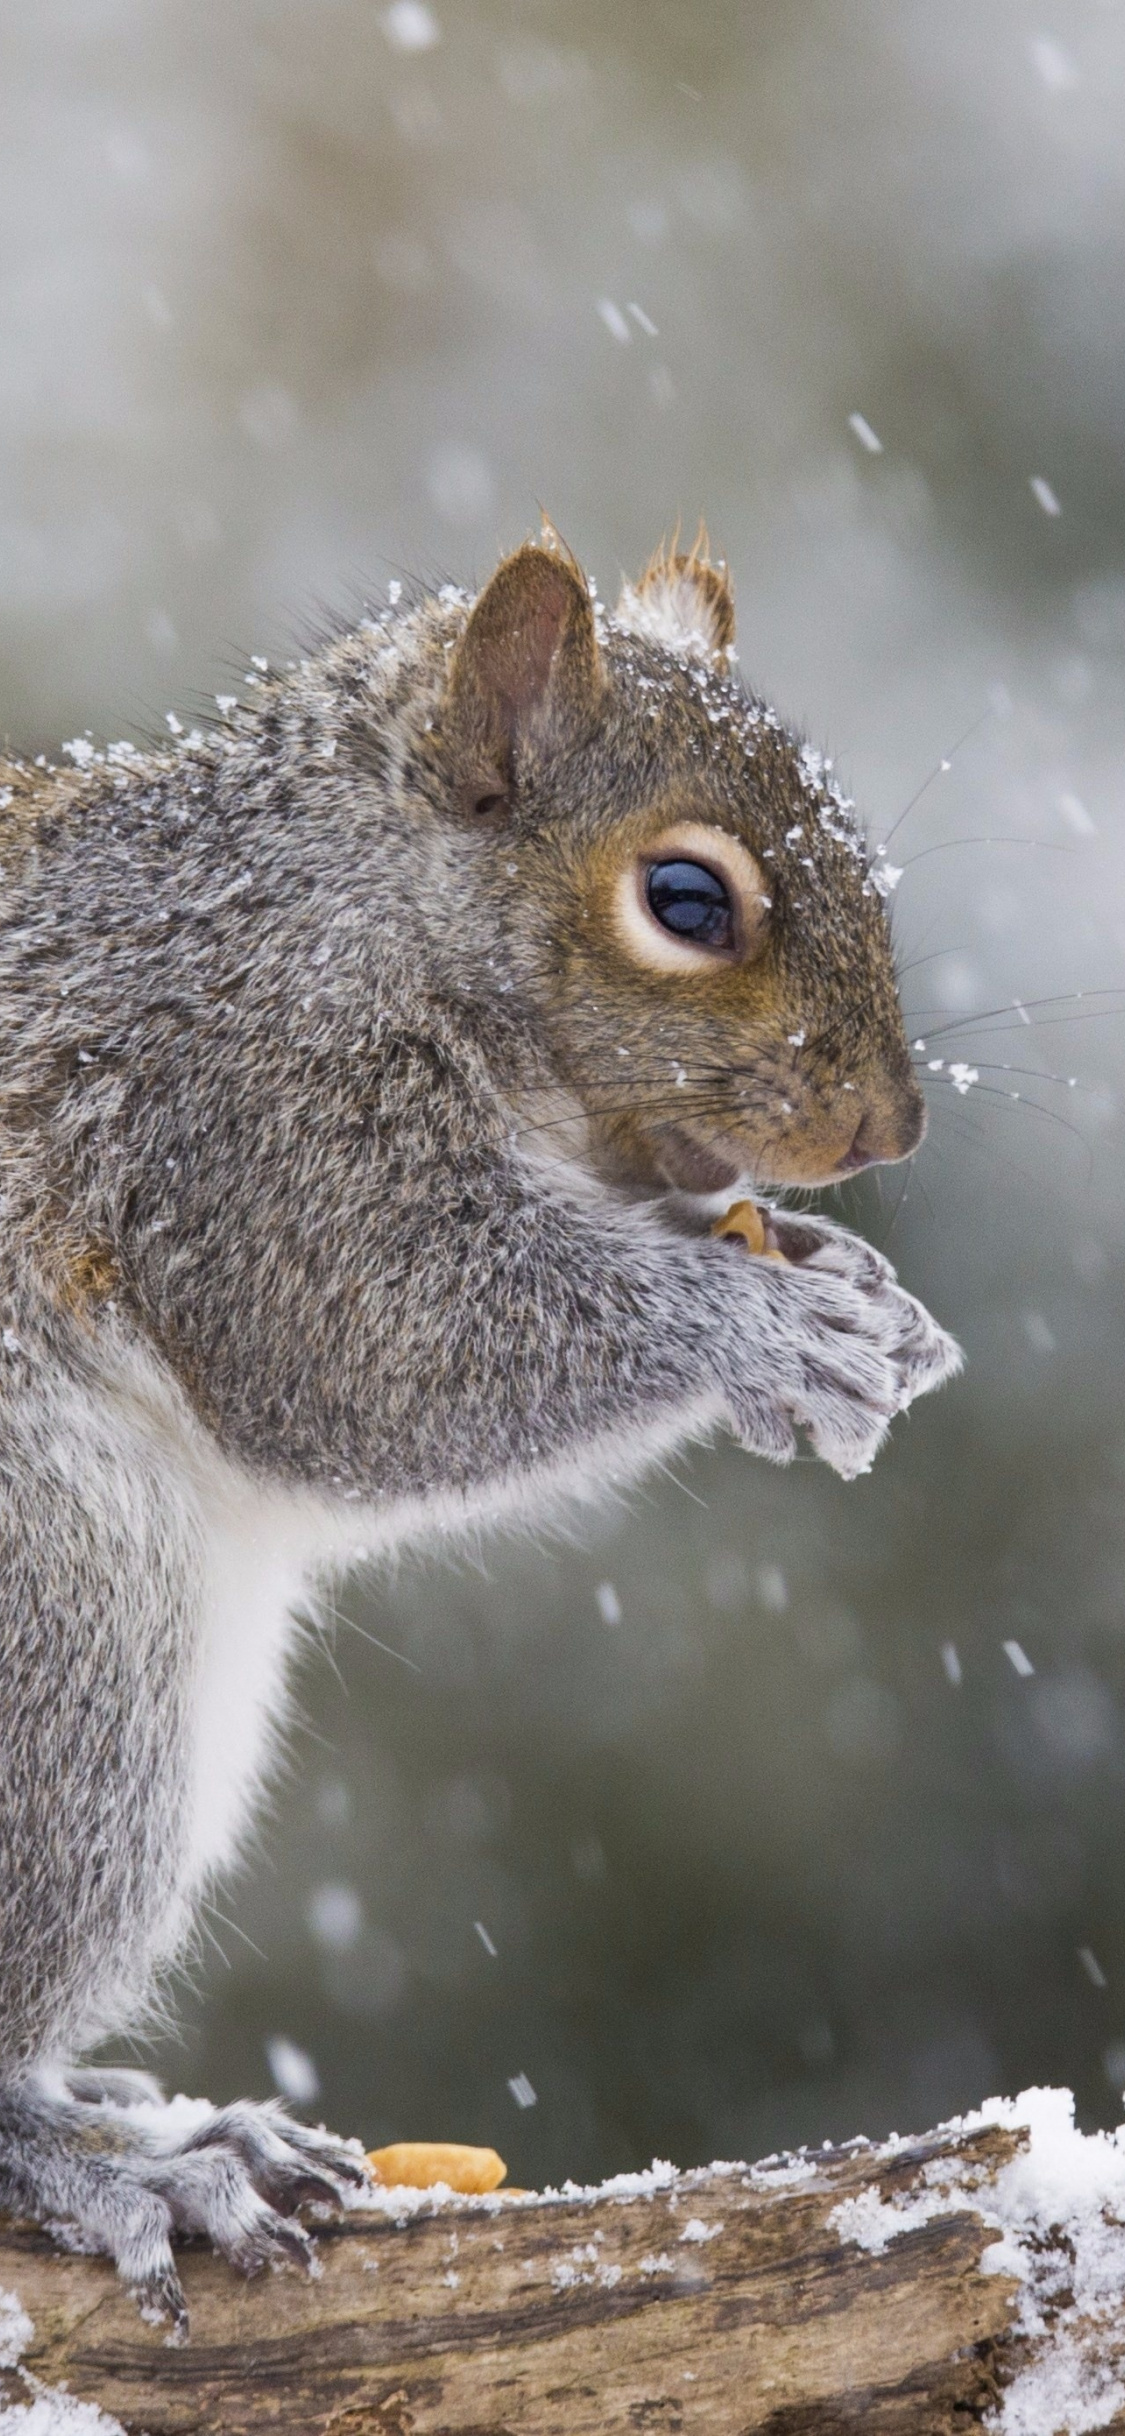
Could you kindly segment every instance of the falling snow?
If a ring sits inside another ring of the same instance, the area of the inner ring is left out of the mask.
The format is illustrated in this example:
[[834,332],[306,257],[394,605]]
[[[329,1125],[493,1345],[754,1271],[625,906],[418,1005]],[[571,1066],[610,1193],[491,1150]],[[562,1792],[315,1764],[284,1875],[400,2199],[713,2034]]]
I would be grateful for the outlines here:
[[883,443],[862,413],[855,411],[848,416],[849,426],[867,452],[874,455],[883,454]]
[[265,2051],[270,2074],[278,2091],[293,2104],[303,2107],[313,2104],[321,2093],[320,2077],[312,2057],[282,2033],[267,2038]]
[[404,53],[418,53],[434,49],[441,40],[441,29],[433,12],[424,0],[393,0],[393,4],[384,10],[382,21],[384,33],[391,46]]

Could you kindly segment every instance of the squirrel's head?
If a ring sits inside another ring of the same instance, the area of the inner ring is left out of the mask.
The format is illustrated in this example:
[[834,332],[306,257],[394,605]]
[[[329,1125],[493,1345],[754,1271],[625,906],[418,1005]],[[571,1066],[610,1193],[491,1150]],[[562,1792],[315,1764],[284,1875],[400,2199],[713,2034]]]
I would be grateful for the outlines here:
[[748,1176],[760,1185],[823,1184],[914,1152],[925,1122],[898,1000],[881,864],[873,862],[827,766],[730,678],[734,606],[726,573],[701,551],[660,553],[610,618],[598,610],[582,572],[551,531],[506,559],[478,598],[453,649],[432,741],[487,895],[489,927],[544,1034],[552,1065],[584,1105],[600,1161],[620,1178],[708,1193]]

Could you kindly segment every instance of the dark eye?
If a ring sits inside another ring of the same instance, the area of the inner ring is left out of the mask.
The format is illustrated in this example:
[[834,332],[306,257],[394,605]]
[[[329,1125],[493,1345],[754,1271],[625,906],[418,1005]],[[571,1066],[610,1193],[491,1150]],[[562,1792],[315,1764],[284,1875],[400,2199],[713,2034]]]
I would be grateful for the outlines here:
[[646,885],[647,904],[656,921],[672,935],[708,948],[731,949],[735,943],[734,914],[729,894],[722,880],[707,867],[687,860],[672,860],[654,863],[648,870]]

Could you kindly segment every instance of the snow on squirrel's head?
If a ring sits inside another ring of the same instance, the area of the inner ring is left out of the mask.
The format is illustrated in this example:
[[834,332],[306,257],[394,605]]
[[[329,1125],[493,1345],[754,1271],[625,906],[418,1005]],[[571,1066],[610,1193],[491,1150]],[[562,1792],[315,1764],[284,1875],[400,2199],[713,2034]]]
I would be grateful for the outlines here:
[[619,627],[683,656],[696,659],[724,674],[727,670],[735,629],[734,601],[726,562],[711,563],[707,533],[702,525],[688,554],[677,550],[678,532],[658,549],[636,583],[625,580],[614,615]]

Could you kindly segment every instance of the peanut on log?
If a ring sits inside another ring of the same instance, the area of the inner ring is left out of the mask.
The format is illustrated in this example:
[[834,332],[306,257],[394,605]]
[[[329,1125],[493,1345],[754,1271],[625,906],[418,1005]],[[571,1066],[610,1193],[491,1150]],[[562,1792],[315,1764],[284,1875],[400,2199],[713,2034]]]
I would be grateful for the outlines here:
[[483,2195],[493,2192],[506,2178],[507,2168],[495,2150],[452,2143],[428,2142],[400,2142],[368,2153],[369,2164],[378,2182],[386,2188],[430,2189],[440,2187],[461,2195]]

